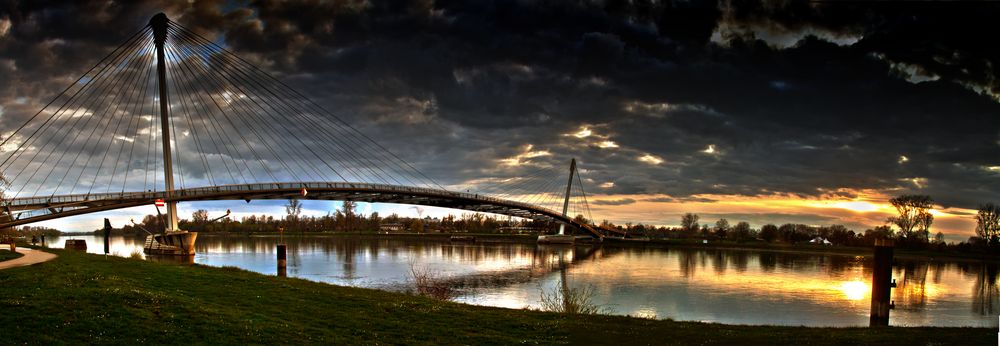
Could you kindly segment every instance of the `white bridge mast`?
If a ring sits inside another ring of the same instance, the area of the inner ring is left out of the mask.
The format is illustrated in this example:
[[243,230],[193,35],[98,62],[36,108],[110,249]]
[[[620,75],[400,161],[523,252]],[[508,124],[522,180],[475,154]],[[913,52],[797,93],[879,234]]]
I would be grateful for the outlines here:
[[171,150],[171,140],[169,116],[169,103],[166,79],[164,47],[169,21],[165,14],[160,13],[151,18],[149,24],[153,30],[155,44],[157,56],[157,71],[163,147],[163,156],[165,180],[167,231],[178,231],[177,202],[172,200],[174,193],[174,187]]
[[[568,218],[567,212],[570,199],[572,185],[574,176],[576,169],[576,163],[575,158],[571,158],[570,172],[562,211],[562,215]],[[565,224],[560,224],[559,235],[565,235]]]

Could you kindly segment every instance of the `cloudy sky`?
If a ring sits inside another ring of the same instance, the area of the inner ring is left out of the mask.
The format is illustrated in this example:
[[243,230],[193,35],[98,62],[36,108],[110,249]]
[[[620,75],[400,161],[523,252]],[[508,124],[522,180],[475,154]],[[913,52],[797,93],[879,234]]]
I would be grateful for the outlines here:
[[[0,1],[0,131],[9,134],[158,12],[236,53],[322,104],[439,183],[458,189],[492,176],[514,177],[536,169],[563,169],[572,156],[578,159],[595,219],[674,226],[683,212],[698,212],[706,223],[725,216],[731,222],[841,224],[860,230],[882,224],[892,210],[885,202],[895,194],[931,194],[937,204],[934,231],[942,231],[955,241],[972,235],[974,210],[980,203],[1000,201],[1000,74],[994,67],[1000,56],[995,40],[1000,4],[970,2],[620,1],[354,1],[350,2],[206,1],[87,2]],[[200,208],[280,213],[280,201],[250,204],[223,202],[182,205],[182,214]],[[48,222],[64,229],[97,229],[101,217],[125,218],[141,209]],[[369,210],[415,215],[416,211],[403,206],[365,206]],[[323,215],[337,204],[311,201],[306,208]]]

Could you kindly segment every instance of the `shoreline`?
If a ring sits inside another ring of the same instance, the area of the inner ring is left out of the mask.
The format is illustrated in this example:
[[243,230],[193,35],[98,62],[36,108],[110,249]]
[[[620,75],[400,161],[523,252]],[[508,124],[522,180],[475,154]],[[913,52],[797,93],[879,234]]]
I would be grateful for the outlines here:
[[[820,245],[750,242],[739,243],[727,241],[711,241],[706,245],[691,239],[659,239],[648,241],[624,241],[607,237],[601,246],[625,248],[688,249],[713,250],[760,251],[780,253],[794,253],[826,255],[860,256],[869,257],[873,255],[873,249],[869,247],[830,246]],[[316,237],[356,237],[364,239],[383,239],[450,242],[450,236],[472,236],[476,238],[476,243],[502,243],[537,244],[537,235],[533,234],[460,233],[384,233],[358,232],[287,232],[282,236],[289,237],[309,236]],[[911,260],[969,262],[993,262],[1000,263],[1000,256],[978,253],[939,252],[931,250],[914,250],[895,248],[894,258]],[[213,232],[209,233],[201,233],[200,236],[251,237],[276,237],[280,235],[276,232],[242,233]],[[92,233],[81,234],[74,233],[63,236],[97,235]],[[575,246],[588,246],[592,243],[579,243]],[[119,234],[114,236],[130,237],[133,235]]]
[[0,274],[0,296],[17,297],[3,300],[4,312],[0,314],[0,323],[9,326],[4,339],[11,343],[67,341],[91,343],[171,343],[180,340],[196,341],[223,340],[227,343],[315,343],[500,344],[523,343],[550,344],[620,344],[624,339],[633,344],[790,344],[848,344],[865,343],[888,344],[979,344],[995,342],[995,329],[964,327],[808,327],[733,325],[599,315],[566,315],[537,311],[478,306],[433,300],[420,296],[319,283],[301,279],[270,276],[228,267],[219,268],[197,265],[176,265],[50,249],[60,257],[39,265],[8,269]]

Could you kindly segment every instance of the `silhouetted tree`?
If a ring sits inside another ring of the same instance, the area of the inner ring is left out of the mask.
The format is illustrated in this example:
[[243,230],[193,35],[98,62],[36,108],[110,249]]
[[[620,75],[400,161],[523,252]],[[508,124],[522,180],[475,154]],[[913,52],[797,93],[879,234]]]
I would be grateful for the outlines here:
[[716,237],[721,238],[719,239],[725,238],[730,228],[729,221],[724,218],[717,221],[715,225],[715,229],[714,229]]
[[681,219],[681,227],[686,236],[692,236],[698,231],[699,227],[699,217],[697,214],[689,213],[685,213]]
[[779,234],[778,233],[778,227],[772,224],[768,224],[761,227],[760,233],[760,237],[767,242],[771,242],[778,238]]
[[731,237],[740,242],[747,240],[751,237],[751,228],[750,224],[744,221],[740,221],[732,230],[732,235]]
[[977,222],[976,231],[975,229],[977,235],[991,245],[998,243],[1000,240],[1000,206],[992,203],[987,203],[980,206],[976,218]]
[[924,195],[903,195],[890,199],[889,203],[897,210],[898,216],[887,218],[887,222],[891,223],[897,226],[900,230],[901,235],[909,239],[915,238],[923,240],[925,243],[928,239],[930,226],[933,221],[933,216],[928,212],[932,207],[933,201],[930,196]]

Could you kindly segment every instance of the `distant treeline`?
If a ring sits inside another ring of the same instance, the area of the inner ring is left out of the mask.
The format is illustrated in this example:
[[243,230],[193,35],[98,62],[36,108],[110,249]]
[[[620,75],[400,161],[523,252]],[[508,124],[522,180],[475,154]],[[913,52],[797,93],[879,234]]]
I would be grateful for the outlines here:
[[0,230],[0,237],[16,237],[25,236],[25,237],[46,235],[44,236],[57,236],[61,234],[60,230],[39,226],[23,226],[21,227],[11,228]]
[[737,241],[736,242],[756,241],[789,243],[793,244],[814,242],[833,245],[856,246],[873,246],[877,239],[892,239],[897,247],[916,249],[927,249],[993,252],[1000,253],[1000,205],[989,203],[980,206],[977,215],[976,235],[963,242],[948,244],[944,241],[944,233],[938,232],[932,238],[930,229],[935,217],[930,213],[934,201],[927,195],[904,195],[890,199],[890,204],[897,210],[897,215],[886,219],[886,224],[867,229],[862,232],[857,232],[842,225],[816,226],[789,223],[778,226],[774,224],[767,224],[755,229],[746,222],[739,222],[732,226],[727,219],[720,219],[713,225],[699,223],[699,216],[689,212],[681,217],[681,227],[662,227],[638,224],[614,225],[605,220],[601,223],[601,228],[615,228],[622,231],[651,238],[694,238]]
[[[199,210],[193,213],[191,219],[179,219],[178,226],[184,230],[203,232],[253,233],[262,232],[277,232],[281,229],[285,232],[347,232],[370,233],[390,231],[397,232],[459,232],[490,233],[508,230],[527,230],[537,232],[550,230],[558,226],[554,223],[534,220],[519,220],[476,213],[466,213],[459,216],[449,215],[442,218],[418,217],[405,217],[393,214],[384,217],[375,212],[368,215],[356,213],[356,206],[352,201],[344,202],[343,207],[320,217],[301,216],[301,203],[296,200],[289,200],[284,218],[278,218],[268,215],[252,215],[243,217],[238,220],[228,217],[213,222],[207,210]],[[113,233],[134,234],[158,233],[162,229],[164,216],[147,215],[136,225],[124,225],[115,229]],[[95,233],[102,232],[96,229]]]

